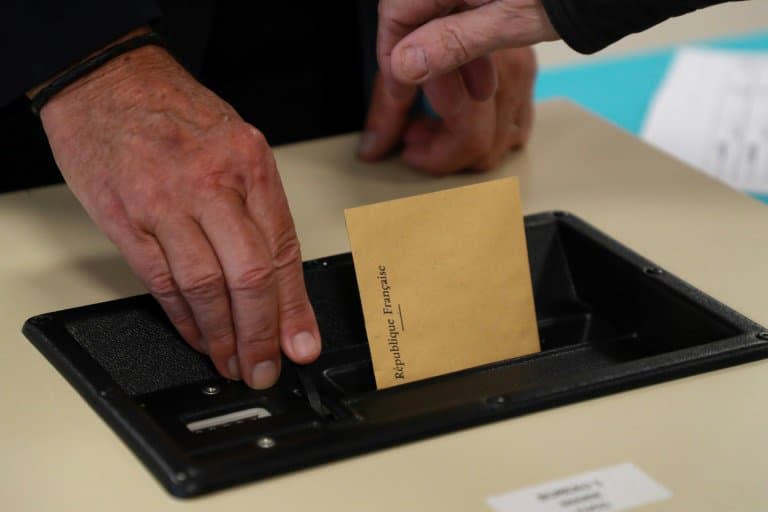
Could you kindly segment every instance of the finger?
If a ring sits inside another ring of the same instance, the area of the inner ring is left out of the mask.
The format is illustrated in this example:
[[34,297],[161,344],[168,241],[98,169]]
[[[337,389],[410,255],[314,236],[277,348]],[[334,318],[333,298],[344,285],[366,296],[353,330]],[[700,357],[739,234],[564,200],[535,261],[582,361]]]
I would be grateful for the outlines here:
[[[437,129],[422,121],[421,128],[413,128],[423,132],[417,136],[407,133],[406,138],[412,137],[426,139],[422,144],[408,144],[403,152],[402,158],[407,164],[431,174],[447,174],[465,169],[484,156],[491,148],[494,140],[495,124],[495,101],[469,102],[457,116],[441,120]],[[430,129],[434,131],[429,137],[423,134]]]
[[492,97],[496,91],[498,83],[497,78],[497,73],[493,59],[489,56],[482,56],[459,68],[460,73],[466,88],[470,96],[475,100],[480,101],[484,101]]
[[277,287],[279,323],[281,345],[285,354],[293,361],[302,364],[314,361],[321,352],[321,338],[314,312],[308,298],[305,285],[300,247],[286,197],[271,152],[263,162],[268,174],[274,178],[263,189],[263,194],[252,194],[247,198],[248,213],[264,234],[273,262]]
[[366,120],[364,131],[359,142],[358,155],[362,160],[370,162],[380,159],[392,150],[400,140],[408,118],[409,111],[416,94],[416,88],[412,88],[411,94],[407,96],[398,98],[391,95],[384,85],[381,74],[377,74],[372,93],[371,101]]
[[474,164],[473,169],[480,171],[488,170],[498,165],[508,151],[524,144],[530,135],[533,124],[533,86],[535,78],[535,59],[531,50],[507,50],[501,58],[499,69],[499,78],[500,86],[495,98],[496,104],[496,133],[494,145],[485,158]]
[[519,91],[515,96],[519,98],[517,118],[514,122],[518,129],[513,131],[510,143],[511,148],[518,147],[526,143],[532,132],[534,121],[534,89],[537,73],[537,65],[535,53],[531,47],[508,50],[503,54],[514,60],[516,65],[508,67],[505,71],[514,80],[517,86],[509,89]]
[[[399,41],[425,22],[436,17],[443,16],[461,4],[461,0],[381,0],[379,4],[377,39],[377,54],[379,66],[384,85],[391,95],[398,98],[407,96],[410,92],[408,87],[394,80],[390,68],[392,51]],[[419,67],[418,60],[423,56],[417,52],[407,55],[408,59],[415,60],[414,66]]]
[[539,6],[515,7],[502,0],[432,20],[406,34],[394,47],[387,51],[391,54],[388,71],[396,82],[400,82],[403,86],[420,84],[436,76],[446,73],[498,49],[526,46],[549,38],[542,16],[547,19]]
[[443,118],[449,118],[457,115],[464,107],[469,97],[465,85],[459,72],[451,72],[434,78],[423,85],[423,89],[430,105],[436,114]]
[[530,97],[524,100],[518,112],[518,119],[515,124],[516,130],[513,130],[510,143],[510,148],[514,149],[524,145],[530,137],[532,131],[534,119],[534,110],[533,99]]
[[405,133],[403,140],[406,146],[421,146],[426,144],[435,134],[440,128],[442,123],[441,120],[430,117],[422,117],[414,120],[410,123]]
[[191,309],[179,290],[173,277],[164,253],[155,237],[147,233],[140,233],[124,230],[122,234],[110,237],[115,241],[129,266],[162,307],[168,318],[185,341],[196,350],[202,353],[208,353]]
[[166,255],[173,278],[192,313],[213,362],[221,374],[232,379],[239,379],[240,375],[236,352],[234,332],[227,288],[221,265],[208,240],[200,227],[194,219],[185,215],[164,220],[156,225],[156,236]]
[[240,196],[234,192],[221,192],[217,200],[209,203],[201,215],[199,221],[221,264],[229,294],[241,375],[248,385],[257,389],[266,389],[276,383],[280,370],[280,357],[278,337],[278,308],[276,284],[272,260],[263,235],[250,219]]
[[279,243],[275,250],[275,262],[278,296],[280,336],[281,346],[286,356],[296,363],[303,364],[311,363],[319,356],[321,351],[320,334],[314,312],[308,298],[304,281],[302,261],[298,241],[294,234],[285,233],[285,241]]

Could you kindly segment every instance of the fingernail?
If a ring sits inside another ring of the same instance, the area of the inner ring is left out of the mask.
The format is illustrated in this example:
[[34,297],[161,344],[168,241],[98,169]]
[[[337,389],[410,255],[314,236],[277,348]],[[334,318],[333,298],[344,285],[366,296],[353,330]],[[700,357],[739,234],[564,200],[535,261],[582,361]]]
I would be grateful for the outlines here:
[[372,153],[375,149],[377,140],[377,133],[370,131],[366,131],[361,135],[358,146],[358,155],[362,157],[370,157]]
[[302,360],[313,359],[320,353],[320,343],[310,332],[301,332],[295,335],[294,335],[291,341],[293,349],[297,357]]
[[418,80],[424,78],[429,72],[426,53],[421,47],[407,47],[401,51],[401,71],[406,77],[412,80]]
[[271,387],[276,381],[278,377],[278,368],[274,361],[269,360],[258,363],[253,367],[251,386],[256,389],[265,389]]
[[230,377],[230,379],[235,380],[240,380],[241,376],[240,373],[238,360],[236,356],[232,356],[228,361],[228,370]]

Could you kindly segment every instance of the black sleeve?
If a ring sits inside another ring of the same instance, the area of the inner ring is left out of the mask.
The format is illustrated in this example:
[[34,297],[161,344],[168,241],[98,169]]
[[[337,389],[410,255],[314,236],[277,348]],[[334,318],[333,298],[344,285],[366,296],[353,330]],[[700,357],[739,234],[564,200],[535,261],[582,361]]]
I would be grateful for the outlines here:
[[554,28],[566,43],[575,50],[582,53],[593,53],[604,48],[627,35],[645,30],[671,17],[678,16],[702,8],[728,1],[729,0],[541,0]]
[[0,106],[7,104],[30,89],[113,40],[159,16],[160,12],[151,0],[70,0],[66,1],[42,0],[4,0],[0,12],[0,67],[3,71],[0,81]]

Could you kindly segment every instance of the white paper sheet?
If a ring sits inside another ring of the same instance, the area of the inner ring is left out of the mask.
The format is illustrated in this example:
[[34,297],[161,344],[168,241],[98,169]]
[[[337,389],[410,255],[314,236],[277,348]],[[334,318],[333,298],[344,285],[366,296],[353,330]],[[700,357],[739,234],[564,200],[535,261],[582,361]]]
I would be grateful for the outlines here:
[[654,98],[642,132],[642,137],[650,143],[712,176],[738,189],[760,193],[768,193],[768,53],[697,49],[684,49],[678,52]]

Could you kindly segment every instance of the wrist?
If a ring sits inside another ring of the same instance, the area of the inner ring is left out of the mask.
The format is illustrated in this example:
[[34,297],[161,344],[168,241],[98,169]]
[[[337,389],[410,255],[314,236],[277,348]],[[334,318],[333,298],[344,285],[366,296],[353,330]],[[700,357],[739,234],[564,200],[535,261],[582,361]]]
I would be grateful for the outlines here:
[[131,75],[145,69],[167,67],[176,65],[174,59],[163,49],[164,43],[158,35],[143,27],[133,31],[114,41],[71,66],[44,83],[27,92],[31,99],[31,108],[34,113],[40,115],[43,109],[53,103],[64,103],[62,99],[68,97],[80,97],[79,92],[109,88],[126,79]]
[[37,85],[26,92],[26,96],[30,99],[59,77],[74,67],[86,61],[109,47],[120,43],[137,36],[151,32],[148,27],[139,27],[111,42],[107,45],[89,54],[82,59],[74,63],[53,76],[47,80]]
[[185,71],[163,47],[149,45],[140,47],[119,55],[57,92],[40,110],[40,117],[45,126],[54,119],[73,120],[72,114],[78,114],[77,117],[88,116],[91,112],[108,110],[113,112],[117,109],[127,109],[145,102],[145,97],[162,96],[168,85],[178,79],[180,74],[185,75]]

